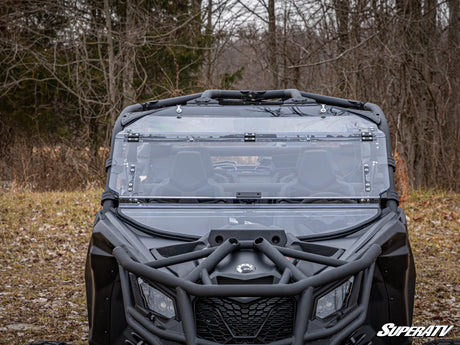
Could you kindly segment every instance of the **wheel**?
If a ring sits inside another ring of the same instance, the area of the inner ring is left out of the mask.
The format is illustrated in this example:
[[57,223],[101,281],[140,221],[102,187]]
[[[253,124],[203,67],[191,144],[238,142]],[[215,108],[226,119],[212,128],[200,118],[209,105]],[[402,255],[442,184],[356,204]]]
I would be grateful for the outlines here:
[[26,344],[29,345],[70,345],[68,344],[63,342],[57,341],[36,341],[38,342],[33,342]]
[[435,340],[428,342],[427,342],[422,345],[460,345],[460,339],[435,339]]

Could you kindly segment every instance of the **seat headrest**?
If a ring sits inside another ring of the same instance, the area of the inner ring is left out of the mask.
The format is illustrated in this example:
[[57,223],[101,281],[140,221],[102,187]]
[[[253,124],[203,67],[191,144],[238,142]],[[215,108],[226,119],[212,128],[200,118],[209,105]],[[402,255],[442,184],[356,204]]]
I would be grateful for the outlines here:
[[138,146],[137,151],[137,155],[138,159],[149,159],[168,158],[173,155],[171,154],[172,149],[171,144],[166,143],[158,143],[154,145],[148,142],[144,142]]
[[207,149],[206,148],[202,148],[200,151],[200,152],[204,167],[208,175],[208,177],[211,177],[214,173],[214,168],[212,163],[211,156]]
[[189,190],[195,189],[201,185],[207,183],[207,173],[204,167],[201,154],[200,152],[192,151],[179,151],[176,155],[172,168],[172,172],[170,178],[170,182],[181,188]]
[[337,183],[335,164],[331,156],[330,152],[323,150],[308,150],[303,152],[298,167],[298,179],[301,184],[312,190],[320,190],[332,184]]

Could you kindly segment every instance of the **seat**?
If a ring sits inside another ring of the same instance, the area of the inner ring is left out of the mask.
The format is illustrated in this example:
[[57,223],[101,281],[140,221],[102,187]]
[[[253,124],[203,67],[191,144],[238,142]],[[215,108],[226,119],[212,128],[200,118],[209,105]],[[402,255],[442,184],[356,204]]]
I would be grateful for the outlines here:
[[296,178],[282,187],[280,194],[283,197],[315,197],[322,196],[326,197],[341,196],[349,196],[353,195],[353,188],[342,181],[338,175],[338,171],[336,167],[335,162],[330,152],[323,150],[307,150],[302,153],[297,168],[297,174]]
[[208,174],[202,159],[202,153],[195,151],[181,151],[177,153],[173,163],[170,177],[159,185],[154,192],[154,195],[161,197],[166,196],[170,197],[173,196],[206,197],[212,198],[214,197],[223,195],[223,188],[213,181],[208,180]]
[[140,173],[139,175],[145,175],[146,179],[142,183],[147,184],[158,183],[168,177],[172,164],[173,159],[172,148],[170,144],[158,144],[154,146],[147,142],[139,145],[137,152],[137,169],[139,169]]

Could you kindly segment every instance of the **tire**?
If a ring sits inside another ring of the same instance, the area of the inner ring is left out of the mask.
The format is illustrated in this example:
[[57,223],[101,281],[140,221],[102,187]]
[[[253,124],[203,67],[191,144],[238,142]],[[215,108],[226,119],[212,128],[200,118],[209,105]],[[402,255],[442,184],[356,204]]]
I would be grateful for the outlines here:
[[68,344],[63,342],[57,341],[36,341],[38,342],[33,342],[26,344],[29,345],[70,345]]
[[435,339],[435,340],[428,342],[427,342],[422,345],[460,345],[460,339]]

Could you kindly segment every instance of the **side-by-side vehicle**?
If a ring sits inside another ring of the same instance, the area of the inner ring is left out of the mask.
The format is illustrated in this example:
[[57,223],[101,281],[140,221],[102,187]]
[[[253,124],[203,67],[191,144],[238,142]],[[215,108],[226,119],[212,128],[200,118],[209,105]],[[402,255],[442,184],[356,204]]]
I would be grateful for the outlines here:
[[404,326],[411,324],[414,297],[415,269],[407,232],[404,212],[399,207],[393,176],[394,168],[388,125],[384,113],[377,105],[324,96],[289,89],[264,91],[209,90],[202,93],[133,105],[126,108],[116,121],[107,166],[107,185],[102,197],[103,209],[97,213],[87,258],[86,283],[91,345],[229,344],[404,345],[412,343],[410,337],[379,337],[375,334],[387,323]]

